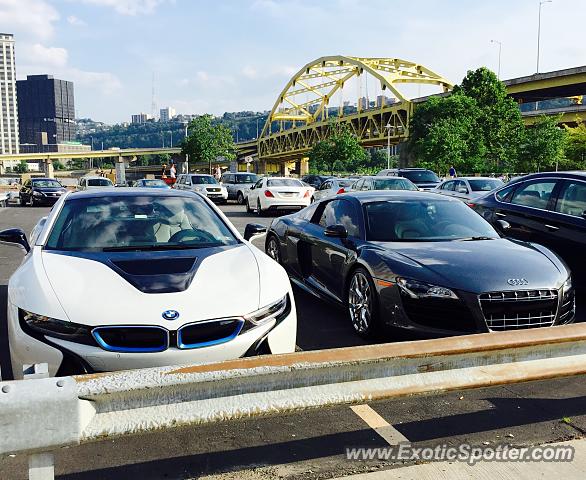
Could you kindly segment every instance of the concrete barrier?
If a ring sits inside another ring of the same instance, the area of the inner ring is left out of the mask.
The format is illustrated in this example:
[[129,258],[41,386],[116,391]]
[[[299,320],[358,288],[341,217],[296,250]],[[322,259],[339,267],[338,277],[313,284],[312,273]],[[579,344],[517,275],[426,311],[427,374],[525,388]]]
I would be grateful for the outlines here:
[[[0,383],[0,453],[47,451],[59,446],[99,440],[130,434],[261,415],[273,415],[297,410],[415,394],[477,387],[582,374],[586,374],[586,324],[475,335],[459,337],[248,358],[214,364],[176,366],[52,379],[42,379]],[[63,420],[63,411],[70,412],[70,418]]]

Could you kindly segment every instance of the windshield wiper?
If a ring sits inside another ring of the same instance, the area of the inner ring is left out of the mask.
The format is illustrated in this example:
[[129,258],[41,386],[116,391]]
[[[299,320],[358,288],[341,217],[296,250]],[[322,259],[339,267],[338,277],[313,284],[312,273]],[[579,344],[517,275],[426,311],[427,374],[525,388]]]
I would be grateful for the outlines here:
[[194,249],[205,248],[209,245],[199,245],[179,244],[175,245],[171,244],[172,245],[154,245],[132,246],[122,246],[106,247],[101,250],[104,252],[131,251],[154,251],[177,250]]
[[462,238],[458,240],[461,241],[472,241],[489,240],[493,240],[497,239],[497,237],[481,236],[471,236],[473,237]]

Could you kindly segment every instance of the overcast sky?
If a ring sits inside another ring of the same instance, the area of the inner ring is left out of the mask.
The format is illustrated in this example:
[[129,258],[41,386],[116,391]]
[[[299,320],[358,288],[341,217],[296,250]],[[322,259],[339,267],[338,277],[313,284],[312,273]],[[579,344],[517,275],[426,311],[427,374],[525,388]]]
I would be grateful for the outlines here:
[[[156,100],[159,107],[170,105],[180,113],[222,113],[226,111],[269,110],[293,71],[319,56],[341,54],[353,56],[398,57],[421,63],[457,84],[468,70],[484,65],[497,70],[498,47],[489,40],[494,39],[503,42],[501,78],[529,75],[536,71],[536,43],[539,0],[278,0],[0,0],[0,31],[16,34],[17,78],[44,73],[75,82],[76,115],[110,123],[130,120],[130,114],[151,111],[152,75],[156,77]],[[555,0],[543,6],[541,72],[586,64],[586,47],[584,39],[586,0]]]

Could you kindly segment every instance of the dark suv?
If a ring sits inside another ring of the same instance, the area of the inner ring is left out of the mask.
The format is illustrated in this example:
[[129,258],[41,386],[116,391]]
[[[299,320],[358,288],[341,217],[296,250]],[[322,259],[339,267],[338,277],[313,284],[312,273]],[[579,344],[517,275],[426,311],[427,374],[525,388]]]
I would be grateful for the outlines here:
[[[529,175],[516,179],[499,189],[475,201],[475,210],[507,236],[544,245],[552,250],[564,259],[571,269],[574,283],[582,292],[586,287],[586,262],[583,255],[586,250],[586,172],[543,172]],[[505,220],[511,226],[504,231],[497,220]]]
[[66,191],[62,184],[56,180],[51,178],[34,178],[26,181],[19,192],[20,202],[21,206],[30,205],[30,206],[41,205],[53,205]]
[[440,183],[440,179],[433,171],[421,168],[397,168],[393,169],[385,169],[379,172],[376,176],[397,176],[406,178],[416,185],[421,190],[430,190],[436,187]]

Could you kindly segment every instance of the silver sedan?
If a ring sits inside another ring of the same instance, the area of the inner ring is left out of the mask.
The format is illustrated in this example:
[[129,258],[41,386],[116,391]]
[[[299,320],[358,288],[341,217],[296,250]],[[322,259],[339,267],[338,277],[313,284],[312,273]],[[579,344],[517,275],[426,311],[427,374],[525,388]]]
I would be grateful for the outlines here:
[[487,177],[457,177],[459,178],[445,180],[430,191],[452,197],[458,198],[466,202],[471,202],[483,196],[487,193],[503,185],[503,181],[497,178]]

